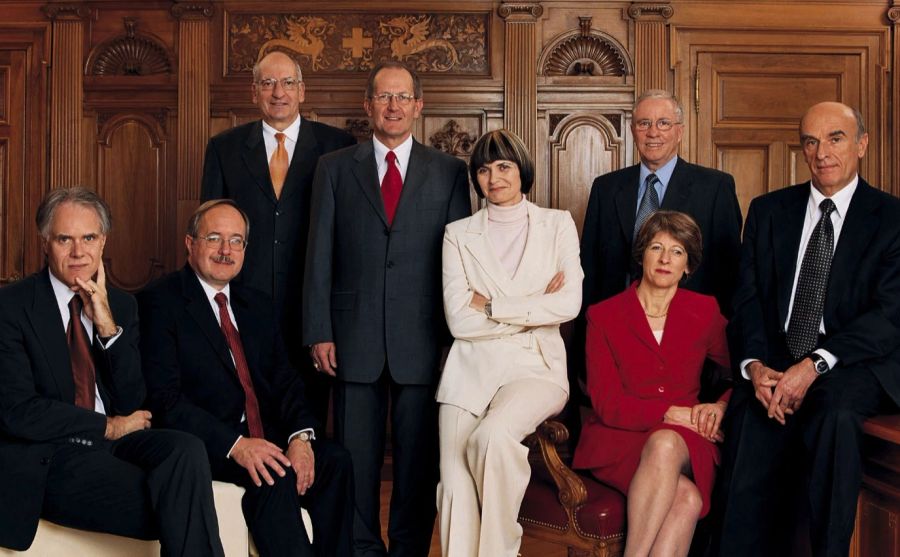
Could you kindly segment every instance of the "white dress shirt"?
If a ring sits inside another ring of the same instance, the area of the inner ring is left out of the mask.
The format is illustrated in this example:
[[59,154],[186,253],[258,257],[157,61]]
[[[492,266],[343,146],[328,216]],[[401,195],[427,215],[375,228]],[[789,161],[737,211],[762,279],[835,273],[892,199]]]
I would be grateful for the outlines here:
[[413,143],[413,136],[410,134],[405,141],[393,149],[390,149],[373,136],[374,155],[377,167],[379,186],[383,181],[388,168],[386,158],[388,151],[393,150],[396,156],[395,165],[396,163],[402,179],[405,183],[406,174],[408,169],[409,160]]
[[[820,204],[826,197],[810,183],[810,190],[798,252],[788,311],[784,325],[784,330],[788,331],[800,270],[805,252],[812,233],[821,216]],[[854,193],[858,184],[858,175],[852,179],[850,183],[835,194],[830,198],[835,205],[836,209],[830,216],[834,232],[834,244],[833,248],[837,246],[842,227]],[[824,358],[829,365],[829,369],[833,369],[838,362],[838,358],[826,350],[820,348],[812,351]],[[759,358],[748,358],[741,362],[742,375],[749,380],[748,365]],[[825,333],[824,315],[819,326],[820,335]]]
[[[301,124],[301,116],[298,114],[294,121],[284,130],[280,132],[286,135],[284,143],[288,156],[288,164],[290,165],[296,145]],[[263,137],[266,149],[266,160],[270,161],[277,147],[277,140],[274,135],[280,131],[271,126],[263,120],[262,124],[263,132]]]

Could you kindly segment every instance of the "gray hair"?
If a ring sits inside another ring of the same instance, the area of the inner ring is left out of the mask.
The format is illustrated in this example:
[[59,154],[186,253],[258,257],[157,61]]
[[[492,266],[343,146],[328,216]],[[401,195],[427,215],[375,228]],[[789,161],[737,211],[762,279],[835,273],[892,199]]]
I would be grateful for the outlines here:
[[867,132],[863,117],[861,113],[857,108],[853,107],[849,107],[852,112],[857,124],[857,134],[856,139],[858,143],[864,134],[865,135]]
[[246,242],[249,238],[249,233],[250,223],[247,214],[240,208],[236,202],[230,199],[214,199],[205,202],[198,207],[191,216],[187,225],[187,235],[193,238],[197,238],[199,233],[199,225],[201,220],[205,214],[215,207],[224,205],[234,208],[241,216],[245,224],[245,232],[244,239]]
[[662,99],[670,101],[672,103],[676,118],[679,123],[683,122],[684,118],[684,112],[683,107],[679,100],[670,92],[662,89],[648,89],[641,93],[634,104],[633,111],[637,109],[638,105],[645,100],[654,99]]
[[302,82],[303,80],[301,67],[295,58],[284,52],[279,50],[275,50],[267,53],[259,58],[255,63],[252,69],[252,75],[254,84],[260,80],[260,66],[262,61],[271,54],[276,53],[282,54],[288,57],[294,65],[297,78]]
[[369,73],[366,86],[365,99],[371,99],[374,94],[374,83],[378,73],[385,69],[400,69],[409,73],[412,79],[413,85],[413,94],[416,99],[421,99],[423,96],[423,88],[419,76],[414,70],[403,63],[395,60],[386,60],[377,64]]
[[55,213],[60,204],[71,203],[94,210],[100,220],[100,234],[108,235],[112,224],[111,213],[108,205],[96,192],[83,186],[68,187],[53,189],[48,192],[38,207],[35,220],[38,231],[45,240],[49,239],[50,227]]

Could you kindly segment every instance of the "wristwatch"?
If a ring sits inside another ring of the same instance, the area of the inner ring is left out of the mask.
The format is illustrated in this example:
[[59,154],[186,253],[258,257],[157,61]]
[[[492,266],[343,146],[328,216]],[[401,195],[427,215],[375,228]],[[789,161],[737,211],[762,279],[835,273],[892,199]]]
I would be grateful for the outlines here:
[[492,302],[493,301],[489,300],[485,303],[484,308],[484,312],[487,317],[492,317]]
[[813,352],[808,356],[814,364],[815,370],[818,375],[822,375],[831,370],[828,363],[823,356],[817,353]]

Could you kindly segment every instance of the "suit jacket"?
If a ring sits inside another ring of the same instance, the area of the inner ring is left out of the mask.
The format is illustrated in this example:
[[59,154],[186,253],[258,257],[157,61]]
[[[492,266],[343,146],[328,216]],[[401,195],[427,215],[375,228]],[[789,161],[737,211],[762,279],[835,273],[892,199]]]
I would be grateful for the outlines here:
[[[900,200],[873,188],[861,178],[850,204],[833,254],[823,313],[826,334],[819,346],[839,358],[839,366],[859,366],[871,369],[892,399],[900,405]],[[783,370],[795,363],[786,346],[785,324],[796,267],[801,234],[811,186],[805,183],[769,193],[755,199],[749,209],[742,251],[739,283],[734,302],[734,316],[728,328],[735,362],[757,357],[775,370]]]
[[[582,272],[580,266],[577,230],[570,214],[566,211],[541,208],[529,202],[527,206],[529,223],[525,251],[514,276],[510,277],[493,250],[487,235],[488,209],[482,209],[471,217],[447,225],[443,246],[443,294],[446,319],[454,341],[444,368],[437,394],[437,402],[453,404],[479,416],[500,387],[517,377],[517,356],[536,342],[548,368],[546,378],[568,393],[569,388],[566,370],[566,352],[559,330],[559,324],[573,319],[580,309]],[[492,300],[492,318],[469,307],[474,289]],[[565,272],[565,283],[562,289],[552,294],[544,294],[547,285],[558,271]]]
[[[74,406],[75,390],[65,330],[49,278],[47,268],[0,290],[0,470],[0,546],[23,550],[29,547],[34,537],[42,507],[49,460],[58,445],[68,443],[92,446],[103,442],[106,426],[106,415]],[[107,350],[93,349],[98,387],[108,416],[127,415],[138,409],[144,400],[145,387],[140,367],[137,309],[133,296],[111,287],[108,291],[109,304],[116,322],[123,328],[123,333]]]
[[[676,164],[661,205],[662,209],[679,211],[689,214],[697,221],[703,236],[703,259],[698,269],[693,269],[683,288],[715,296],[723,313],[729,316],[740,254],[741,213],[732,176],[723,172],[689,163],[679,158]],[[631,254],[638,198],[640,165],[636,165],[597,177],[592,186],[583,228],[581,254],[585,276],[583,298],[584,308],[625,290],[628,273],[633,261]]]
[[[141,347],[150,407],[154,414],[154,425],[190,432],[203,440],[211,459],[224,459],[239,435],[247,435],[246,424],[240,421],[245,409],[245,396],[237,375],[231,353],[212,308],[193,269],[187,266],[164,277],[140,293],[138,299],[141,315]],[[319,427],[308,408],[301,378],[288,362],[283,341],[272,313],[270,299],[260,292],[232,282],[230,290],[230,300],[259,406],[266,439],[285,448],[289,434],[302,429]]]
[[[671,405],[692,406],[698,403],[701,386],[701,372],[707,359],[727,367],[729,363],[724,320],[713,298],[682,289],[678,290],[669,307],[662,342],[657,344],[636,294],[636,288],[633,287],[588,309],[587,384],[593,410],[582,431],[573,464],[579,468],[596,468],[610,464],[623,454],[617,449],[631,448],[637,439],[643,444],[644,436],[636,436],[635,432],[645,432],[662,422],[664,414]],[[723,399],[731,395],[728,390]]]
[[299,345],[301,289],[309,218],[311,186],[318,159],[323,154],[354,144],[354,137],[342,130],[303,118],[296,144],[280,198],[276,199],[270,177],[261,120],[227,130],[210,139],[206,152],[201,194],[201,200],[231,198],[247,213],[250,223],[250,234],[242,273],[234,280],[266,293],[275,305],[276,315],[284,318],[283,326],[286,333]]
[[372,141],[321,157],[313,186],[311,223],[303,297],[303,344],[333,341],[337,346],[338,377],[346,381],[375,382],[387,365],[393,379],[400,384],[434,384],[437,378],[441,345],[449,339],[441,305],[441,242],[445,225],[471,214],[466,167],[462,161],[414,141],[401,195],[392,226],[388,226],[380,190]]

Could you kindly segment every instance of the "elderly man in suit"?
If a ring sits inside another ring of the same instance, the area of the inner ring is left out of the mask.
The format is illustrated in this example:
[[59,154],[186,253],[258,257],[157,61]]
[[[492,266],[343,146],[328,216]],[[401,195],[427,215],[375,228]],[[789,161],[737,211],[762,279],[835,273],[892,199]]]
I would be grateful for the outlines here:
[[[348,557],[352,555],[351,521],[352,513],[351,467],[348,453],[334,443],[317,437],[325,434],[310,412],[301,378],[289,364],[268,296],[233,280],[242,268],[249,229],[248,219],[232,200],[222,199],[202,203],[189,221],[185,243],[188,253],[187,265],[144,290],[138,297],[141,315],[141,347],[150,403],[159,424],[196,434],[207,447],[213,478],[244,486],[243,512],[261,556],[297,556]],[[299,506],[308,507],[314,528],[312,547],[301,523]]]
[[745,380],[736,386],[726,417],[722,485],[725,504],[720,549],[721,556],[790,555],[794,518],[792,500],[801,503],[810,513],[812,549],[815,556],[835,556],[848,554],[861,478],[861,425],[866,417],[887,410],[896,411],[900,396],[900,201],[869,186],[857,173],[869,141],[860,114],[846,105],[828,101],[810,107],[800,122],[800,144],[812,176],[811,181],[766,194],[752,201],[748,214],[732,321],[729,325],[733,356]]
[[274,304],[274,314],[280,323],[292,363],[303,375],[314,415],[322,424],[326,423],[330,385],[327,377],[314,372],[307,354],[301,343],[301,299],[311,186],[318,159],[323,154],[354,144],[356,139],[344,131],[300,117],[300,106],[306,96],[300,66],[285,53],[275,51],[261,58],[253,68],[252,98],[263,118],[226,131],[210,139],[206,152],[201,194],[202,201],[230,197],[249,216],[254,228],[254,240],[246,248],[246,264],[237,280],[266,294]]
[[471,214],[465,163],[413,140],[411,130],[423,107],[421,85],[416,74],[397,62],[384,62],[370,72],[364,106],[373,123],[374,140],[321,157],[313,188],[312,211],[303,300],[303,339],[310,346],[315,365],[324,373],[335,375],[335,435],[351,453],[354,465],[356,508],[353,530],[357,552],[362,555],[384,555],[386,550],[380,534],[379,487],[384,452],[387,409],[390,400],[394,466],[389,529],[390,555],[427,556],[436,510],[434,497],[437,480],[437,426],[435,394],[442,346],[449,341],[441,301],[441,245],[445,224]]
[[203,446],[195,437],[180,432],[149,430],[151,413],[139,409],[146,395],[139,357],[137,307],[132,296],[107,285],[101,257],[111,223],[108,205],[93,192],[82,187],[52,190],[41,203],[36,219],[47,264],[44,270],[0,290],[0,470],[0,546],[25,551],[32,543],[40,517],[65,526],[144,539],[160,538],[163,555],[182,556],[223,555],[213,501],[210,472]]

